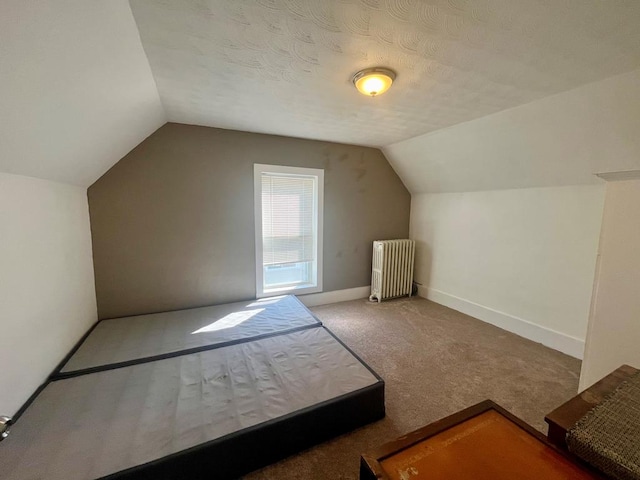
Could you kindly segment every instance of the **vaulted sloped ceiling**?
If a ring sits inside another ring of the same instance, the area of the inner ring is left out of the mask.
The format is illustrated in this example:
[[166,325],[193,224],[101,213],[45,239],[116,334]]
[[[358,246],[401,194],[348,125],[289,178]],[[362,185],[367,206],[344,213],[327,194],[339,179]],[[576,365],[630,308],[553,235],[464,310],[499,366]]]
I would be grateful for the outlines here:
[[[383,146],[539,99],[587,83],[640,67],[640,2],[633,0],[142,0],[131,0],[132,8],[166,113],[171,121],[375,146]],[[398,71],[397,83],[388,93],[373,99],[358,95],[350,82],[351,75],[363,67],[386,66]]]
[[[489,174],[473,165],[473,156],[460,154],[458,133],[440,137],[454,149],[432,149],[434,141],[425,138],[432,132],[500,112],[583,85],[640,68],[640,0],[130,0],[64,0],[45,2],[33,0],[3,0],[0,4],[0,171],[88,186],[165,121],[169,121],[381,147],[409,185],[418,176],[424,180],[413,191],[449,191],[530,184],[517,180],[531,173],[525,168],[516,168],[501,181],[493,181],[513,167],[506,149],[492,181],[482,182]],[[398,72],[397,82],[388,93],[373,99],[359,95],[349,81],[353,73],[369,66],[387,66]],[[558,182],[575,182],[557,174]]]
[[412,194],[421,193],[461,192],[488,190],[594,184],[603,182],[593,174],[599,173],[640,170],[640,69],[595,82],[533,102],[431,133],[416,137],[387,146],[382,151]]
[[165,116],[128,2],[124,0],[62,0],[58,1],[2,0],[0,4],[0,172],[19,174],[83,186],[88,186],[127,153],[166,121]]

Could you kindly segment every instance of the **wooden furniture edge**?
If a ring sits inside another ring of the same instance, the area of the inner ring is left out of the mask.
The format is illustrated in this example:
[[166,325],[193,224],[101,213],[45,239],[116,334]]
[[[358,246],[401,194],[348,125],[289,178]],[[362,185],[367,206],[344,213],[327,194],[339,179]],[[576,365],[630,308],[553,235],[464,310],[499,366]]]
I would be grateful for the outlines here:
[[486,400],[477,404],[461,410],[418,429],[408,433],[382,445],[370,453],[361,454],[360,480],[370,480],[381,479],[388,480],[388,477],[382,468],[380,461],[392,455],[440,432],[461,423],[490,409],[498,405],[490,400]]
[[544,420],[548,425],[548,438],[550,442],[562,449],[566,449],[566,432],[581,418],[590,410],[597,405],[602,402],[605,397],[610,394],[622,383],[628,379],[639,370],[628,365],[622,365],[614,371],[546,415]]
[[589,470],[597,478],[603,478],[596,472],[574,457],[550,442],[546,436],[521,419],[491,400],[486,400],[454,413],[384,444],[370,453],[361,454],[360,471],[360,480],[389,480],[388,476],[384,471],[380,462],[392,455],[397,453],[444,431],[490,410],[494,410],[559,454],[563,457]]

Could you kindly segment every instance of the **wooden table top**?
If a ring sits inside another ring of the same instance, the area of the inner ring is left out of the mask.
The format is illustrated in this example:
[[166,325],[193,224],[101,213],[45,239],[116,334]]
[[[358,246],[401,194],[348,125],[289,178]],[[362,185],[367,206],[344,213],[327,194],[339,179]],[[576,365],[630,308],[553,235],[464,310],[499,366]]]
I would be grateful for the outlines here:
[[506,480],[520,479],[525,480],[573,480],[601,478],[596,473],[573,461],[570,457],[547,442],[544,436],[494,403],[487,401],[423,428],[382,447],[377,452],[362,457],[361,479],[412,480],[428,479],[433,480],[447,479]]

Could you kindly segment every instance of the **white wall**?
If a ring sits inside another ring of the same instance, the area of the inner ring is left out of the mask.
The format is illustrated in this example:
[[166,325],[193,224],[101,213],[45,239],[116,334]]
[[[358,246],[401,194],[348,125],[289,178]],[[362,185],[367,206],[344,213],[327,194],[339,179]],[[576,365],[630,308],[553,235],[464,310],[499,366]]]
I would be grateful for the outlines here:
[[0,351],[0,415],[13,415],[43,381],[57,364],[97,319],[88,208],[86,189],[27,177],[0,173],[0,333],[2,340]]
[[412,194],[411,232],[420,243],[421,252],[417,260],[417,279],[425,284],[422,293],[437,301],[578,357],[582,356],[592,289],[604,194],[603,184],[593,173],[640,169],[640,69],[488,116],[385,147],[384,153]]
[[54,1],[20,0],[1,0],[0,6],[0,171],[41,178],[88,187],[108,169],[165,122],[165,115],[128,1],[124,0],[58,0]]
[[415,280],[423,284],[421,295],[577,357],[582,355],[593,282],[605,186],[596,185],[461,193],[413,195],[411,214],[411,236],[417,243]]
[[599,266],[594,289],[594,296],[580,381],[580,388],[585,389],[624,363],[640,368],[640,180],[607,183],[603,221],[599,252]]
[[485,117],[388,146],[382,150],[411,193],[455,192],[591,184],[599,183],[593,173],[640,169],[640,136],[637,131],[640,120],[640,69],[629,73],[613,77]]

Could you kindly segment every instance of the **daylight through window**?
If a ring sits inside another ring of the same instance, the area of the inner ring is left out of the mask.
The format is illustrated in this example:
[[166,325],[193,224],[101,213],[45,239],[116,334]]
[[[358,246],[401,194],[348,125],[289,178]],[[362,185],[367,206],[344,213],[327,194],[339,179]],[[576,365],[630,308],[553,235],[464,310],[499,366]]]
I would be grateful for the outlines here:
[[258,296],[264,296],[292,291],[296,293],[309,293],[321,291],[321,262],[319,255],[321,248],[323,170],[263,165],[255,165],[255,169],[257,288]]

